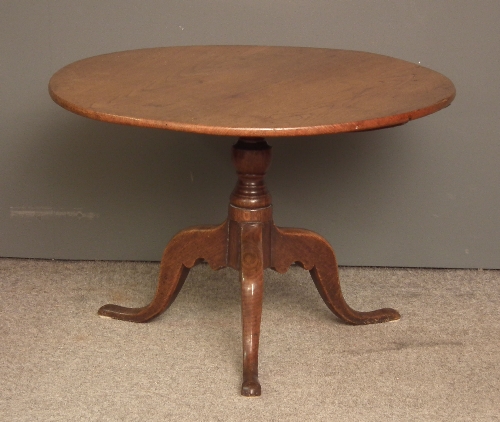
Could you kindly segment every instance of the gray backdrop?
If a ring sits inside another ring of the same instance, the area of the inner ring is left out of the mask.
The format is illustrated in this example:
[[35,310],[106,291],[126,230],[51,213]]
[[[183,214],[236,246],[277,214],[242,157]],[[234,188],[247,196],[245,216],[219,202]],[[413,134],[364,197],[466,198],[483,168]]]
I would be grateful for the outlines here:
[[323,234],[335,248],[341,265],[500,268],[500,133],[499,129],[500,55],[500,1],[424,0],[270,0],[171,0],[167,1],[97,0],[87,1],[39,0],[1,0],[0,11],[0,256],[77,259],[158,260],[167,241],[180,229],[193,224],[221,222],[226,217],[227,200],[235,179],[228,155],[235,138],[220,138],[110,125],[75,116],[52,103],[47,92],[48,79],[59,67],[81,58],[107,52],[144,47],[196,44],[252,44],[309,46],[363,50],[398,57],[440,71],[452,79],[457,87],[457,99],[448,109],[398,128],[355,134],[272,140],[274,159],[267,181],[274,198],[276,224],[308,228]]

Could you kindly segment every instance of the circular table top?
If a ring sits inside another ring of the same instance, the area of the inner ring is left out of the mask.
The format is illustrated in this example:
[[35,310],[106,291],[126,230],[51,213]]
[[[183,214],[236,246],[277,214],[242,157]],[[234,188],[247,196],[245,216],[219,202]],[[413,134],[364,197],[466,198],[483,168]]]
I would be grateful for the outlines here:
[[377,54],[354,51],[296,47],[231,46],[192,46],[143,49],[102,55],[78,61],[63,68],[54,74],[49,83],[49,92],[55,102],[74,113],[106,122],[207,134],[260,137],[328,134],[381,128],[399,125],[435,112],[449,105],[455,96],[455,87],[449,79],[436,72],[416,64]]

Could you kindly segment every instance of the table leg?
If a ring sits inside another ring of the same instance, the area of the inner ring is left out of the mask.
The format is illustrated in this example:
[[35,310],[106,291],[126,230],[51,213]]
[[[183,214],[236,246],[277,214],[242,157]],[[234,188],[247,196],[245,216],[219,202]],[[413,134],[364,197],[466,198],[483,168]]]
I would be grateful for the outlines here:
[[347,304],[342,294],[339,278],[337,262],[333,249],[323,237],[311,231],[299,229],[279,228],[275,226],[272,235],[272,247],[273,251],[271,267],[281,273],[286,272],[290,265],[296,262],[304,268],[309,270],[317,289],[328,308],[338,317],[346,323],[357,325],[387,322],[400,319],[400,314],[394,309],[386,308],[368,312],[362,312],[354,310]]
[[158,286],[154,297],[149,305],[139,308],[129,308],[111,304],[105,305],[99,309],[98,314],[102,316],[126,321],[139,322],[146,322],[159,315],[167,309],[173,302],[181,289],[190,269],[197,263],[203,260],[207,261],[214,270],[226,267],[227,263],[228,226],[226,222],[219,226],[211,226],[207,227],[199,226],[184,230],[177,234],[166,247],[161,262]]
[[258,378],[258,354],[262,308],[263,296],[263,277],[264,273],[263,254],[263,224],[259,223],[247,223],[241,225],[241,258],[240,271],[242,308],[243,372],[243,380],[241,394],[245,396],[259,396],[261,393],[261,387]]

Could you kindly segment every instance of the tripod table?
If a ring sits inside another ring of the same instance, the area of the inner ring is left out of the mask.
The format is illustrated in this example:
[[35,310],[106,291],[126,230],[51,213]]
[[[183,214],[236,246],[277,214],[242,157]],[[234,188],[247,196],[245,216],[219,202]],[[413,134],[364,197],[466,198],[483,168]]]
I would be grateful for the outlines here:
[[102,55],[78,61],[63,68],[54,74],[49,83],[49,92],[54,101],[70,111],[90,118],[112,123],[239,138],[231,152],[237,175],[237,184],[230,197],[228,217],[220,226],[196,226],[182,231],[169,242],[162,257],[157,291],[151,302],[140,309],[107,304],[98,310],[100,315],[133,322],[146,322],[159,315],[172,304],[192,267],[204,260],[214,269],[229,267],[239,270],[241,285],[243,339],[243,380],[241,394],[256,397],[262,393],[258,377],[258,351],[262,306],[264,269],[271,268],[283,274],[295,262],[308,270],[325,304],[340,319],[351,324],[370,324],[400,319],[397,310],[388,308],[362,313],[351,308],[343,298],[334,251],[324,238],[310,231],[292,228],[279,228],[273,223],[271,198],[264,183],[264,177],[271,160],[271,148],[264,138],[327,134],[370,130],[400,125],[435,112],[449,105],[455,96],[454,84],[441,74],[416,64],[377,54],[345,50],[293,47],[240,46],[190,46],[142,49]]

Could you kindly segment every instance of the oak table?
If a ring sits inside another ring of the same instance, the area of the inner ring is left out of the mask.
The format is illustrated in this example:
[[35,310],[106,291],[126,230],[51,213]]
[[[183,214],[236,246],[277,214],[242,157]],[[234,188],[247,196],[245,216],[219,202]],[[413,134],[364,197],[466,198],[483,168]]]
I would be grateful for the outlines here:
[[359,313],[347,304],[342,295],[334,251],[324,238],[308,230],[278,227],[273,223],[271,198],[264,183],[264,176],[271,160],[271,149],[264,137],[329,134],[377,129],[399,125],[435,112],[449,105],[455,96],[454,84],[441,74],[416,64],[372,53],[330,49],[252,46],[190,46],[143,49],[102,55],[78,61],[59,70],[50,80],[49,91],[54,101],[71,112],[106,122],[196,133],[239,137],[232,151],[232,159],[237,171],[237,184],[230,197],[228,219],[219,226],[198,226],[181,231],[168,244],[162,257],[157,291],[150,304],[141,308],[127,308],[115,305],[104,305],[98,315],[134,322],[146,322],[159,315],[172,304],[192,267],[201,261],[206,261],[214,269],[230,267],[240,271],[243,333],[243,372],[242,395],[260,396],[261,388],[258,378],[258,350],[262,307],[264,270],[268,268],[284,273],[295,262],[308,270],[324,302],[337,317],[349,324],[370,324],[400,319],[398,311],[389,308]]

